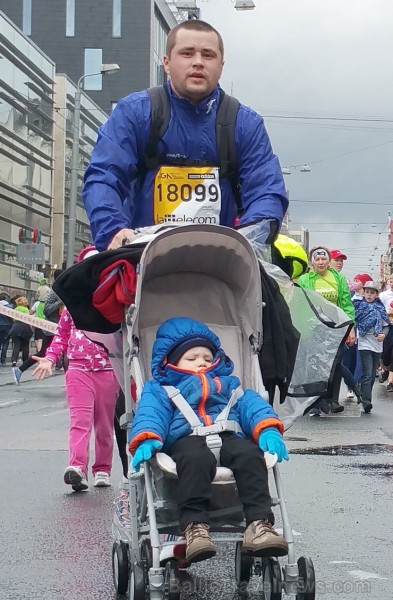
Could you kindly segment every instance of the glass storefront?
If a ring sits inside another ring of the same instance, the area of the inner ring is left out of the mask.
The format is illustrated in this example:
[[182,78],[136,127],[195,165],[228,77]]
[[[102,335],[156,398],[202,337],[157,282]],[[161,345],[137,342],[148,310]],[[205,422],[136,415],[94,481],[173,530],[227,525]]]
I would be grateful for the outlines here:
[[45,260],[49,263],[51,242],[52,183],[54,129],[53,114],[53,90],[55,65],[3,15],[0,13],[0,69],[1,73],[0,86],[0,289],[12,292],[35,290],[37,286],[37,272],[41,266],[17,264],[16,251],[21,229],[28,242],[32,240],[35,230],[41,231],[42,241],[45,245]]

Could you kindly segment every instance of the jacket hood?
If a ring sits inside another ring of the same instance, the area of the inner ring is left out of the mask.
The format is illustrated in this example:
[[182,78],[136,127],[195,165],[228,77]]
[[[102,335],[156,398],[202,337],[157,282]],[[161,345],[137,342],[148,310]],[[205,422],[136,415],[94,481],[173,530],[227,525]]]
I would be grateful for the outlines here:
[[174,369],[166,362],[167,354],[181,342],[185,342],[194,338],[199,338],[198,345],[200,345],[200,339],[206,339],[210,346],[213,344],[217,350],[214,356],[214,363],[208,370],[214,376],[228,375],[232,373],[233,369],[233,364],[222,348],[220,340],[217,335],[213,332],[203,323],[187,317],[176,317],[163,322],[157,331],[152,353],[152,361],[151,366],[153,378],[160,383],[169,384],[174,384],[177,377],[182,376],[182,372]]

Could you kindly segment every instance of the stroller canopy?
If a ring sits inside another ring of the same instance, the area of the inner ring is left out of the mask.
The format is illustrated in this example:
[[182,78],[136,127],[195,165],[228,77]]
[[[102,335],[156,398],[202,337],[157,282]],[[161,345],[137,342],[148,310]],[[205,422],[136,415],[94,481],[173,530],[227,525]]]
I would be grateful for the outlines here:
[[[218,326],[218,335],[222,337],[226,329],[237,328],[242,332],[244,344],[259,350],[262,343],[262,300],[259,265],[254,252],[248,241],[238,232],[227,227],[190,225],[166,231],[160,234],[148,244],[141,258],[136,295],[136,310],[132,319],[131,336],[139,338],[142,331],[142,341],[147,342],[148,349],[142,343],[143,357],[150,365],[151,353],[151,345],[157,328],[164,320],[176,316],[188,316],[201,321]],[[143,341],[143,332],[149,332]],[[150,375],[149,369],[145,368],[145,374]],[[228,348],[226,352],[230,355],[232,349]]]

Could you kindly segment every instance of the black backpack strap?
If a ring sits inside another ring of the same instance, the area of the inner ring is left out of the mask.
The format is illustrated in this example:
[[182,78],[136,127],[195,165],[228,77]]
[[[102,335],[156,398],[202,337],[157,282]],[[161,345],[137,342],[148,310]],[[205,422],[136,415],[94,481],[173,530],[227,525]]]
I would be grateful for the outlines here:
[[241,203],[238,176],[235,137],[235,128],[237,115],[240,105],[239,101],[235,98],[226,94],[223,90],[220,90],[220,97],[216,120],[216,136],[217,154],[219,159],[220,173],[220,177],[229,179],[233,190],[238,211],[242,210]]
[[169,94],[166,86],[151,87],[147,90],[150,100],[151,107],[150,112],[150,126],[149,135],[145,149],[144,164],[145,169],[155,169],[160,163],[160,158],[158,154],[158,144],[167,129],[169,123],[171,111]]

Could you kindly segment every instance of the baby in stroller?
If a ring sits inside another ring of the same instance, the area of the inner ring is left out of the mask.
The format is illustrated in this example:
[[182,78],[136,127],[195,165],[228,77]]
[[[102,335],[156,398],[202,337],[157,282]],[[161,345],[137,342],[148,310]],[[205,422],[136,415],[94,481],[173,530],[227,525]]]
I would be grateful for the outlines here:
[[[179,527],[186,540],[186,560],[188,564],[210,558],[217,553],[210,536],[208,508],[211,495],[211,485],[218,463],[232,470],[243,507],[247,527],[244,534],[242,551],[260,557],[288,555],[288,543],[273,529],[274,521],[268,484],[268,475],[263,452],[276,453],[278,461],[288,460],[287,450],[282,437],[283,425],[270,405],[256,392],[250,389],[243,391],[238,378],[232,375],[233,363],[221,347],[220,339],[203,323],[186,317],[176,317],[166,321],[158,328],[152,354],[152,372],[154,380],[145,383],[130,432],[129,451],[133,455],[132,466],[138,471],[142,462],[149,460],[161,449],[175,460],[179,482],[178,497]],[[195,423],[195,415],[199,424],[192,427],[190,421]]]

